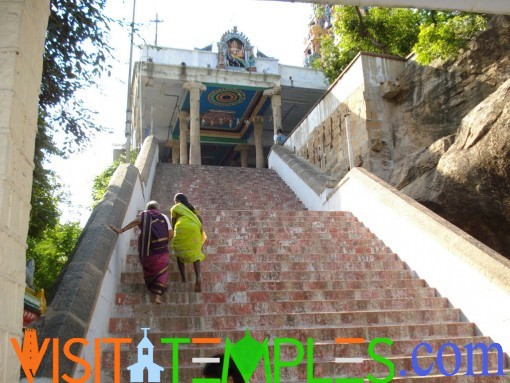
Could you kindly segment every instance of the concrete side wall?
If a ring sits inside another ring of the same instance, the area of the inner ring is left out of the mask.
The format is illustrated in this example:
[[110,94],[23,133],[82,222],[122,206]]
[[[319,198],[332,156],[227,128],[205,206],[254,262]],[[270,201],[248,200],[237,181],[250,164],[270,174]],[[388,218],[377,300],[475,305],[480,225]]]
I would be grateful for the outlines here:
[[156,48],[152,46],[144,46],[140,56],[143,61],[151,61],[158,64],[179,65],[184,62],[187,66],[200,67],[207,67],[216,68],[217,64],[217,53],[210,52],[206,51],[190,50],[174,48],[162,48],[160,47]]
[[284,65],[279,65],[279,72],[281,76],[281,86],[288,86],[301,88],[320,89],[327,89],[329,83],[323,72],[307,68]]
[[393,152],[392,129],[389,119],[391,111],[388,102],[382,97],[380,89],[383,84],[393,84],[404,66],[404,60],[395,57],[361,53],[335,82],[322,99],[294,131],[285,143],[286,147],[330,175],[338,177],[344,176],[352,166],[361,166],[384,178],[391,169]]
[[330,117],[335,115],[341,104],[345,102],[350,95],[363,86],[363,67],[361,58],[358,56],[341,76],[330,88],[320,101],[308,114],[298,126],[293,131],[286,141],[284,146],[297,152],[302,151],[308,144],[309,137],[313,136],[314,130]]
[[159,157],[159,152],[158,141],[152,136],[148,136],[145,140],[135,163],[135,167],[137,167],[140,175],[141,184],[143,189],[144,199],[147,203],[151,195],[152,187],[157,165]]
[[288,172],[281,172],[280,177],[294,190],[301,190],[300,198],[306,207],[310,210],[320,210],[322,203],[320,198],[316,196],[326,196],[337,183],[334,179],[318,171],[308,162],[296,156],[280,145],[274,145],[271,150],[270,157],[270,167],[279,168],[283,169],[288,168],[292,170]]
[[0,226],[0,306],[4,314],[0,316],[0,382],[12,383],[19,380],[19,362],[9,339],[14,338],[21,339],[24,291],[25,287],[25,256],[29,217],[33,167],[34,146],[37,129],[38,99],[41,80],[45,33],[49,12],[49,0],[0,0],[0,214],[2,218]]
[[[117,288],[120,282],[120,276],[126,261],[127,254],[134,251],[130,245],[130,241],[135,238],[133,230],[117,236],[117,240],[99,291],[98,296],[85,338],[88,340],[90,346],[83,348],[80,357],[88,362],[92,369],[92,377],[96,368],[94,359],[95,355],[93,346],[94,340],[107,337],[109,333],[109,321],[112,315],[112,311],[116,304],[115,299]],[[141,210],[145,209],[146,203],[149,201],[156,168],[159,157],[159,151],[156,139],[151,136],[145,140],[134,166],[138,169],[139,176],[133,187],[131,197],[127,204],[127,208],[121,225],[116,227],[124,227],[136,217]],[[112,178],[109,187],[114,188],[121,187],[126,173],[122,168]],[[79,380],[85,373],[82,363],[76,367],[73,377]]]
[[[404,60],[390,57],[379,57],[375,55],[362,55],[364,84],[363,99],[359,100],[364,104],[364,115],[359,117],[364,121],[366,143],[353,140],[355,154],[363,156],[354,164],[369,170],[374,174],[384,179],[388,179],[390,171],[393,167],[393,156],[394,152],[393,139],[393,129],[390,121],[392,105],[383,96],[387,88],[395,87],[396,79],[405,66]],[[385,97],[390,94],[388,90]]]
[[[158,158],[157,142],[150,137],[145,142],[137,161],[137,166],[121,164],[110,180],[106,194],[93,211],[68,262],[57,281],[55,294],[45,315],[35,323],[39,344],[46,338],[58,338],[62,345],[72,338],[87,338],[89,345],[73,352],[80,355],[94,369],[94,338],[104,338],[108,333],[108,325],[115,302],[116,287],[119,283],[121,270],[130,247],[133,231],[119,236],[107,227],[109,223],[121,228],[135,218],[139,211],[144,209],[150,195],[145,193],[152,188],[148,183],[152,182]],[[61,350],[59,365],[60,374],[80,377],[84,375],[83,365],[77,365],[63,355]],[[44,357],[37,373],[38,378],[51,378],[53,373],[53,363],[48,352]]]
[[468,321],[474,322],[484,335],[490,336],[494,341],[501,344],[504,350],[508,353],[510,348],[510,262],[478,241],[362,168],[354,168],[328,193],[316,194],[293,170],[285,159],[280,157],[277,151],[271,151],[269,158],[269,167],[275,170],[293,190],[306,207],[312,210],[340,211],[350,211],[384,242],[423,279],[432,287],[436,288],[441,295],[448,298],[454,307],[460,308]]

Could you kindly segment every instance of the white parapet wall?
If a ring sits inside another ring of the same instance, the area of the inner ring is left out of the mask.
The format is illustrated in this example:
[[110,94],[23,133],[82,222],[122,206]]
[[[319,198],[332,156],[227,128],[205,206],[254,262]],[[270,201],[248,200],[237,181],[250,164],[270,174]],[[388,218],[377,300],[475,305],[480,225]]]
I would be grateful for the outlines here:
[[453,306],[461,309],[467,320],[475,323],[482,333],[501,345],[506,353],[510,354],[510,261],[429,210],[362,168],[353,168],[328,195],[319,196],[299,178],[297,174],[273,151],[269,157],[269,167],[275,170],[293,190],[309,210],[340,211],[351,211],[357,218],[400,257],[416,274],[450,301]]

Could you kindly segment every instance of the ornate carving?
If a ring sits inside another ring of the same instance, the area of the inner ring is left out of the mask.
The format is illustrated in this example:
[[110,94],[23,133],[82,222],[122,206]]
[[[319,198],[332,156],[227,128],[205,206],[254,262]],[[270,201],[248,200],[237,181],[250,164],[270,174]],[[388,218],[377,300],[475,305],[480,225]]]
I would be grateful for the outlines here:
[[228,31],[223,34],[219,43],[218,44],[218,68],[223,69],[256,71],[255,62],[255,58],[252,47],[248,38],[242,33],[237,30],[237,26],[234,26],[232,31]]

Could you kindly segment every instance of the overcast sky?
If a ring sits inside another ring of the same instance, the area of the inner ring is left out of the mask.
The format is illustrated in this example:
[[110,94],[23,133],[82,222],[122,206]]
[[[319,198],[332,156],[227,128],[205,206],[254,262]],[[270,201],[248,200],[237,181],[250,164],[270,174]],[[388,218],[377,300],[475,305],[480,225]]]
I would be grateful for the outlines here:
[[[136,0],[136,10],[135,21],[138,32],[135,38],[135,45],[155,43],[155,23],[150,21],[159,18],[157,39],[158,45],[186,49],[201,48],[219,41],[222,34],[235,26],[248,37],[252,45],[267,55],[279,59],[281,64],[302,66],[304,46],[308,23],[312,13],[311,4],[248,0]],[[50,165],[60,177],[71,198],[71,208],[63,207],[63,220],[80,221],[83,227],[90,213],[92,183],[95,176],[102,172],[112,161],[112,152],[114,145],[122,145],[125,141],[124,137],[130,36],[128,27],[122,28],[114,26],[111,32],[111,44],[115,50],[115,58],[111,62],[113,67],[112,76],[99,79],[99,89],[86,91],[79,94],[91,109],[98,112],[97,121],[109,129],[111,133],[96,136],[86,150],[66,160],[54,158]],[[133,10],[133,0],[109,0],[107,13],[110,17],[130,23]],[[135,62],[141,54],[135,46],[133,58]]]

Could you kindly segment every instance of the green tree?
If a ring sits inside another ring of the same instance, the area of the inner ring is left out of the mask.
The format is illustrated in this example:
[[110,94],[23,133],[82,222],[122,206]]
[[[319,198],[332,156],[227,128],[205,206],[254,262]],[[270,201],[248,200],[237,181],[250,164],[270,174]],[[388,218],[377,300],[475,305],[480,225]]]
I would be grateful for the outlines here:
[[79,237],[82,231],[78,223],[58,223],[54,226],[45,229],[40,238],[29,237],[28,242],[27,259],[34,259],[35,263],[34,284],[38,289],[42,288],[45,290],[46,296],[50,296],[55,281],[72,252]]
[[[48,155],[64,156],[74,150],[75,146],[81,145],[90,139],[90,135],[101,129],[93,120],[93,112],[84,107],[81,101],[74,96],[77,91],[93,85],[97,76],[109,70],[106,60],[111,51],[107,39],[110,20],[103,13],[107,0],[93,0],[85,2],[73,0],[51,0],[43,63],[43,69],[39,107],[38,129],[35,145],[33,181],[29,230],[29,236],[38,239],[48,226],[54,226],[58,221],[60,214],[58,210],[58,191],[61,187],[52,171],[46,168]],[[56,131],[64,132],[66,138],[63,149],[57,149],[52,138]]]
[[321,58],[314,62],[314,67],[323,71],[331,81],[341,73],[360,51],[364,51],[403,56],[408,54],[418,39],[420,14],[410,9],[388,8],[364,8],[349,6],[337,6],[333,9],[331,34],[325,34],[321,40]]
[[[332,27],[329,34],[325,34],[321,40],[321,57],[313,63],[313,68],[322,70],[332,82],[341,73],[360,51],[388,54],[404,57],[414,51],[418,52],[418,60],[425,64],[436,58],[448,59],[453,57],[452,53],[458,53],[460,47],[464,47],[474,35],[485,28],[484,16],[455,12],[444,12],[409,9],[373,7],[341,6],[334,6],[332,14]],[[320,7],[316,7],[316,13],[320,15]]]
[[109,183],[112,176],[119,166],[123,161],[116,160],[104,170],[104,171],[94,178],[92,189],[93,208],[101,201],[101,200],[106,192]]
[[[93,208],[98,204],[105,194],[111,178],[117,169],[120,164],[125,162],[125,156],[121,155],[120,159],[112,162],[104,171],[94,178],[92,189]],[[130,153],[130,163],[134,164],[139,151],[136,149],[132,149]]]
[[[60,212],[57,205],[63,197],[64,192],[54,172],[47,168],[47,157],[51,155],[66,156],[87,142],[94,133],[103,129],[94,122],[94,112],[86,108],[80,99],[75,97],[78,90],[92,86],[100,75],[110,70],[106,60],[110,54],[108,35],[110,19],[105,16],[104,11],[107,0],[78,1],[74,0],[50,0],[50,14],[46,36],[39,107],[38,129],[35,144],[33,181],[31,201],[32,208],[30,214],[27,257],[36,260],[36,287],[50,289],[61,268],[73,248],[79,233],[77,223],[59,224]],[[61,132],[65,137],[63,147],[58,150],[53,139],[56,132]]]
[[42,126],[44,126],[44,121],[40,121],[37,134],[35,152],[30,216],[28,237],[34,239],[41,238],[44,231],[49,227],[55,226],[58,222],[60,216],[60,212],[58,208],[59,194],[61,187],[54,172],[44,168],[43,164],[46,153],[58,153],[58,149],[54,146],[52,141]]
[[112,20],[105,16],[104,11],[107,0],[92,0],[88,1],[66,0],[50,0],[50,14],[46,37],[40,100],[39,104],[41,117],[46,123],[44,127],[49,128],[53,131],[60,130],[66,134],[66,140],[64,144],[63,153],[68,153],[74,150],[73,144],[80,145],[88,141],[93,133],[102,129],[94,122],[94,112],[86,108],[81,99],[74,97],[77,91],[94,85],[100,75],[109,72],[110,67],[107,63],[107,58],[111,56],[111,48],[108,42],[108,34]]

